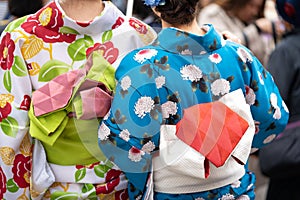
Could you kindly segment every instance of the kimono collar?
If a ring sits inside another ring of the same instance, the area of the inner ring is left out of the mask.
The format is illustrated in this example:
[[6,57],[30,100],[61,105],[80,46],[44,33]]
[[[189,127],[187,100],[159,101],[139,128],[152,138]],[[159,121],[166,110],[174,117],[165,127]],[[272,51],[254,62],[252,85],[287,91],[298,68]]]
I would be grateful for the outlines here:
[[[125,16],[114,4],[109,1],[103,1],[104,5],[104,9],[101,14],[93,19],[94,20],[83,22],[79,22],[74,20],[67,16],[59,3],[59,0],[55,0],[54,3],[55,3],[54,7],[56,7],[58,11],[61,15],[59,16],[62,16],[64,22],[64,26],[76,30],[78,35],[81,34],[81,35],[86,34],[90,35],[97,34],[104,32],[108,30],[111,30],[116,21],[119,17],[125,18]],[[64,34],[64,29],[61,29],[60,32]]]
[[[212,25],[205,25],[202,27],[206,32],[206,34],[201,36],[186,32],[179,29],[173,28],[166,28],[161,31],[154,45],[160,46],[163,49],[170,52],[178,54],[189,55],[196,55],[203,54],[209,52],[214,51],[220,48],[225,45],[225,41],[220,34],[216,32],[216,31]],[[173,37],[175,39],[169,39]]]

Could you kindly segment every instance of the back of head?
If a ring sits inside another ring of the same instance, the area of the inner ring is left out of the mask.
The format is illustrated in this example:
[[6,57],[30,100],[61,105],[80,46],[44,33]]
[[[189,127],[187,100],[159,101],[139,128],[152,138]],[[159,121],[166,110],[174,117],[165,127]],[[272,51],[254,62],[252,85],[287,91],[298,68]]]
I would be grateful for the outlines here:
[[294,25],[295,27],[300,28],[300,0],[276,0],[276,5],[279,15],[285,20],[290,23]]
[[[197,16],[199,12],[199,8],[197,4],[199,3],[199,0],[160,0],[155,8],[156,11],[160,12],[161,16],[160,16],[162,20],[163,20],[170,24],[175,25],[186,25],[191,23]],[[147,4],[147,0],[145,3]]]
[[43,0],[9,0],[8,2],[8,6],[10,14],[17,17],[22,17],[26,15],[34,13],[43,7]]

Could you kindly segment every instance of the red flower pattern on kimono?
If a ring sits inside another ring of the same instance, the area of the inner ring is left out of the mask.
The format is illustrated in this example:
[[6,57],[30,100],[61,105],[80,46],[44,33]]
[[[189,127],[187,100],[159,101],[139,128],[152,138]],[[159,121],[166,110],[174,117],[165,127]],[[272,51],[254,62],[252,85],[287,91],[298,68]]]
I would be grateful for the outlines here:
[[119,17],[116,21],[114,25],[113,24],[112,29],[118,28],[121,24],[122,25],[125,20],[123,19],[125,18]]
[[30,106],[31,100],[30,96],[28,95],[24,95],[23,101],[21,102],[20,109],[23,110],[28,111]]
[[4,37],[2,38],[0,46],[0,65],[3,70],[10,70],[13,64],[14,60],[14,56],[15,44],[13,40],[11,39],[11,35],[10,33],[6,33]]
[[100,162],[98,162],[88,165],[76,165],[76,169],[83,169],[81,168],[93,169],[95,166],[100,164]]
[[64,23],[63,21],[62,14],[59,10],[55,5],[55,2],[52,2],[51,4],[38,12],[34,15],[30,16],[21,26],[24,30],[25,31],[31,34],[33,34],[40,38],[45,42],[51,43],[60,42],[65,42],[69,43],[73,42],[76,38],[76,34],[69,34],[61,33],[59,32],[61,27],[63,27]]
[[115,193],[115,200],[125,200],[129,198],[128,195],[128,190],[126,189],[118,191]]
[[17,154],[14,160],[14,164],[12,169],[13,175],[13,179],[20,188],[24,188],[29,187],[31,163],[31,157],[29,156],[26,157],[22,154]]
[[6,177],[1,167],[0,168],[0,199],[3,199],[3,197],[6,191]]
[[110,41],[102,44],[98,43],[97,43],[92,47],[88,48],[86,52],[88,58],[92,51],[98,50],[102,51],[103,55],[104,58],[111,64],[113,64],[116,60],[117,59],[119,54],[119,50],[116,48],[114,48],[114,44]]
[[96,188],[96,194],[107,194],[111,193],[114,189],[120,182],[120,177],[121,171],[119,170],[111,169],[107,174],[105,178],[106,184],[102,185],[97,185]]
[[10,103],[7,102],[5,106],[3,107],[0,106],[0,122],[2,122],[2,120],[7,118],[11,112],[12,111],[12,107]]
[[82,27],[86,27],[90,25],[92,22],[93,21],[86,22],[82,22],[76,21],[77,24]]
[[130,26],[132,26],[135,30],[141,34],[146,34],[148,30],[147,26],[139,21],[133,18],[132,17],[129,21]]

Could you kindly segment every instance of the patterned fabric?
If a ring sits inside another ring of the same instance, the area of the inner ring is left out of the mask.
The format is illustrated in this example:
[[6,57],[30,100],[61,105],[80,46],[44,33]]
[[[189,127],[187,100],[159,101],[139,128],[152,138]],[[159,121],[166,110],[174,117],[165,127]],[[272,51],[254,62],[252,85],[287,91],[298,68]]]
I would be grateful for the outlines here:
[[[258,126],[252,142],[252,150],[254,151],[272,141],[284,128],[288,119],[288,111],[271,76],[252,53],[246,48],[238,44],[223,40],[211,25],[203,26],[207,33],[202,36],[193,35],[174,28],[168,28],[161,31],[153,45],[133,51],[124,58],[116,72],[118,83],[110,113],[102,122],[98,130],[99,145],[106,156],[112,160],[126,173],[131,189],[129,194],[132,199],[139,198],[148,194],[146,191],[151,183],[147,181],[152,169],[152,156],[156,156],[159,145],[159,138],[161,125],[176,125],[183,117],[183,110],[196,105],[217,101],[225,95],[238,89],[242,90],[246,100],[250,107],[252,115]],[[228,185],[235,182],[226,177],[220,186]],[[216,189],[219,183],[215,183],[215,187],[210,189]],[[211,174],[205,181],[210,181]],[[249,188],[253,181],[248,181]],[[247,193],[245,187],[242,193]]]
[[66,128],[70,118],[74,117],[79,120],[88,120],[103,117],[110,109],[112,97],[112,92],[115,88],[115,81],[114,79],[115,69],[105,60],[100,52],[94,50],[89,57],[88,60],[83,69],[75,70],[65,73],[56,77],[34,92],[32,96],[32,105],[29,111],[30,125],[30,131],[31,136],[40,140],[52,146],[60,136]]
[[[100,119],[88,120],[77,120],[73,117],[67,125],[62,140],[58,140],[52,145],[43,144],[40,149],[45,150],[45,159],[36,160],[31,151],[39,146],[33,144],[33,140],[29,134],[29,122],[28,111],[31,103],[32,93],[45,85],[56,77],[71,71],[75,71],[82,68],[91,52],[96,51],[101,52],[104,58],[115,68],[119,65],[121,58],[127,53],[134,49],[148,44],[154,40],[156,34],[151,28],[135,18],[127,18],[109,1],[104,1],[105,7],[102,13],[93,20],[88,22],[77,22],[67,17],[57,0],[49,2],[46,6],[36,13],[19,19],[10,23],[2,34],[0,41],[0,169],[0,199],[55,199],[64,197],[66,199],[72,198],[109,199],[126,199],[127,191],[126,192],[127,182],[123,173],[105,158],[97,146],[97,130]],[[35,183],[47,182],[54,175],[56,181],[43,191]],[[31,168],[40,169],[35,171],[39,180],[35,180],[31,175]],[[114,76],[110,75],[112,81]],[[34,165],[38,161],[38,166]]]
[[252,172],[247,172],[243,177],[236,181],[231,184],[227,185],[223,187],[208,191],[188,194],[170,194],[157,192],[154,197],[154,200],[168,199],[169,200],[178,200],[182,199],[187,200],[254,200],[255,198],[255,191],[254,193],[255,185],[255,176]]

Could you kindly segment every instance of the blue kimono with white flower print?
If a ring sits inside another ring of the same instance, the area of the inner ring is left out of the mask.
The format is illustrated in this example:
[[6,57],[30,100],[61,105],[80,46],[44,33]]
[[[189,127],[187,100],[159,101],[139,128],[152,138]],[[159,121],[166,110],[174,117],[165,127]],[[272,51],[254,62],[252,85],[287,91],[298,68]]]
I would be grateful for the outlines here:
[[[256,123],[257,127],[252,144],[252,149],[256,150],[270,142],[284,129],[288,119],[288,111],[271,76],[252,53],[246,48],[238,44],[223,39],[214,29],[211,25],[205,25],[206,34],[202,36],[190,34],[174,28],[167,28],[162,30],[154,44],[133,51],[124,58],[116,72],[118,83],[110,113],[106,117],[100,125],[98,134],[100,147],[109,159],[115,162],[126,174],[129,181],[129,192],[132,199],[146,197],[145,190],[149,184],[148,179],[151,174],[151,157],[158,151],[161,125],[175,125],[183,118],[183,110],[195,105],[216,101],[229,92],[241,89],[251,109],[251,113]],[[220,188],[219,194],[238,196],[242,195],[245,191],[235,193],[227,186]],[[210,195],[202,190],[196,198],[213,199],[222,198],[222,196]],[[243,178],[240,188],[246,188],[255,181]]]

